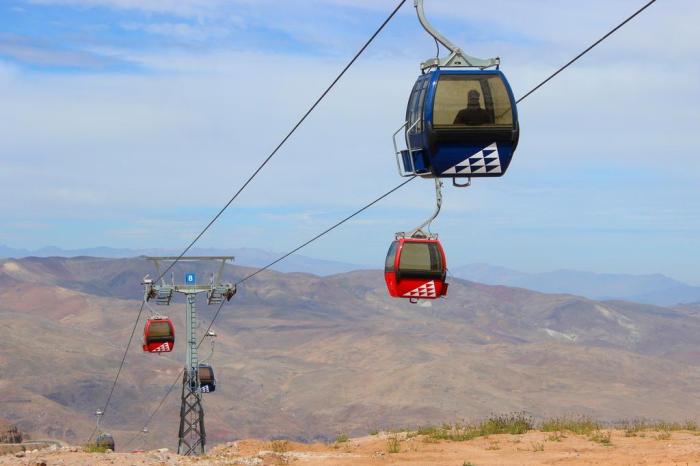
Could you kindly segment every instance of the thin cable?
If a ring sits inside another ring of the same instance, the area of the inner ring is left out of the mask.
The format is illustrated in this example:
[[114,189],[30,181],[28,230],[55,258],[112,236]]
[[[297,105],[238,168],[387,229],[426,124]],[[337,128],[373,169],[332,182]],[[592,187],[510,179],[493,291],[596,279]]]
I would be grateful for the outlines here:
[[[312,238],[263,267],[248,275],[235,283],[236,287],[241,284],[273,266],[293,254],[315,241],[324,236],[369,208],[390,195],[418,177],[414,175],[366,205],[359,209]],[[220,313],[221,308],[219,308],[212,318],[207,331],[207,333]]]
[[133,443],[139,436],[144,433],[144,429],[146,429],[156,414],[161,408],[167,398],[170,394],[174,388],[182,378],[182,375],[184,371],[184,368],[178,372],[174,382],[170,386],[164,395],[155,409],[150,415],[144,424],[142,430],[131,438],[125,445],[126,448]]
[[[236,286],[241,284],[249,279],[273,266],[311,243],[324,236],[377,203],[390,195],[418,177],[414,175],[374,200],[325,230],[309,240],[265,266],[250,274],[237,282],[236,281]],[[212,319],[212,324],[216,317],[215,315]]]
[[220,312],[223,306],[223,304],[227,301],[222,301],[219,306],[214,315],[214,316],[211,320],[211,321],[199,342],[198,341],[197,349],[199,349],[204,340],[207,336],[213,325],[214,321]]
[[[109,394],[102,410],[102,418],[103,420],[111,400],[120,375],[124,366],[128,351],[129,348],[135,334],[136,329],[140,320],[146,302],[145,297],[142,301],[138,314],[133,327],[116,375],[112,384]],[[91,441],[98,429],[97,424],[89,437],[88,443]]]
[[276,154],[326,96],[373,41],[396,14],[407,0],[401,0],[390,14],[348,63],[332,82],[314,103],[303,115],[276,147],[264,160],[233,196],[219,211],[205,227],[188,245],[183,251],[165,270],[154,282],[159,281],[194,245],[219,218],[236,199],[240,194]]
[[[395,191],[399,189],[415,178],[415,176],[402,183],[371,203],[367,205],[310,240],[262,268],[238,281],[236,285],[241,284],[261,272],[268,269],[277,263],[319,238],[323,236],[360,213]],[[657,0],[651,0],[640,9],[574,58],[517,100],[516,102],[519,103],[536,91],[566,68],[572,64],[601,42],[607,38],[640,13]],[[171,387],[161,401],[156,409],[149,418],[149,420],[144,427],[146,427],[157,411],[161,406],[178,381],[176,381]],[[215,313],[207,330],[210,330],[219,313],[221,306]],[[202,340],[199,343],[201,346]]]
[[630,16],[591,45],[553,73],[548,77],[516,101],[516,103],[519,103],[533,93],[583,56],[618,30],[654,3],[657,1],[655,0],[651,0]]

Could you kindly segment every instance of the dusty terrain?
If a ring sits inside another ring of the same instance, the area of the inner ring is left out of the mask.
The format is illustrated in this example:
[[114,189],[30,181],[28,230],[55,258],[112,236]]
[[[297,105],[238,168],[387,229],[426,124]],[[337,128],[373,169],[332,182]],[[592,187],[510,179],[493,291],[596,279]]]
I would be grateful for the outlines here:
[[[607,422],[641,417],[680,422],[700,414],[700,314],[692,307],[674,309],[614,301],[600,302],[569,295],[548,295],[527,290],[452,280],[449,299],[417,305],[388,298],[380,271],[361,271],[325,277],[296,273],[264,272],[244,284],[232,301],[224,306],[214,328],[219,335],[212,361],[219,380],[216,393],[205,395],[206,427],[210,445],[243,438],[287,438],[306,442],[334,440],[340,431],[356,438],[378,429],[414,428],[419,425],[479,419],[490,414],[526,410],[538,419],[569,413],[586,414]],[[85,442],[95,426],[94,410],[104,404],[139,307],[141,277],[154,269],[144,259],[32,258],[0,261],[0,414],[35,438],[58,438],[77,445]],[[138,433],[181,370],[184,348],[176,341],[174,352],[159,356],[142,353],[139,343],[143,315],[102,427],[114,435],[118,451],[176,446],[180,388],[173,390],[143,436]],[[184,306],[180,298],[164,311],[174,318],[178,330],[183,328]],[[228,267],[225,278],[234,281],[251,272],[251,268]],[[216,308],[198,303],[205,327]],[[199,277],[208,276],[203,265],[192,264]],[[174,276],[181,277],[185,269],[177,268]]]
[[[290,464],[299,465],[339,466],[372,465],[476,466],[539,465],[700,465],[700,436],[690,432],[644,432],[644,436],[626,437],[623,430],[611,430],[610,445],[600,444],[583,435],[567,434],[557,440],[553,440],[553,434],[533,431],[520,435],[493,435],[460,442],[440,441],[429,441],[423,436],[413,437],[409,434],[382,434],[331,444],[305,444],[248,440],[224,444],[211,450],[206,456],[198,458],[179,457],[171,452],[158,450],[129,453],[85,453],[56,450],[52,451],[44,450],[17,457],[13,455],[0,456],[0,465],[82,465],[202,465],[256,465],[261,466]],[[388,453],[393,438],[397,438],[398,452]]]

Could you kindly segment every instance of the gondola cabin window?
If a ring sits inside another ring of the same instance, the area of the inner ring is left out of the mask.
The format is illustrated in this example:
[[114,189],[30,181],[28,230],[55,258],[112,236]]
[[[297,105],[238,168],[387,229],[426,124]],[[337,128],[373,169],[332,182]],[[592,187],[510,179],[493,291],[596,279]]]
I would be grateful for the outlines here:
[[432,243],[418,242],[405,242],[402,248],[399,267],[402,274],[413,272],[436,272],[440,273],[442,270],[441,258],[436,244]]
[[166,339],[171,337],[170,327],[167,322],[152,322],[150,326],[149,333],[149,338],[154,340],[157,339]]
[[408,109],[407,120],[408,128],[412,127],[410,131],[412,133],[419,133],[423,131],[423,112],[425,97],[430,81],[429,76],[426,75],[417,80],[414,86],[409,103]]
[[393,272],[395,264],[395,258],[398,247],[398,241],[394,241],[391,245],[386,257],[385,266],[385,272]]
[[484,75],[444,74],[439,77],[437,85],[433,111],[433,123],[435,127],[449,127],[472,126],[481,127],[506,126],[513,126],[513,115],[508,90],[499,75]]
[[213,379],[212,374],[212,372],[210,368],[205,366],[204,367],[200,366],[199,371],[199,373],[200,381],[209,382]]

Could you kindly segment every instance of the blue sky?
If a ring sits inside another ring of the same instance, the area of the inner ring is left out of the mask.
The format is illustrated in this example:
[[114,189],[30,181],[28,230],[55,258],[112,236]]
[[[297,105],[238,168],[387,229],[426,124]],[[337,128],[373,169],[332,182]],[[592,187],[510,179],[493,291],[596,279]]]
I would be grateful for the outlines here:
[[[387,0],[12,0],[0,2],[0,176],[0,244],[16,247],[183,247],[236,190],[396,4]],[[695,135],[700,118],[700,30],[700,3],[690,0],[660,0],[639,17],[519,106],[522,136],[513,164],[504,178],[477,180],[470,189],[446,188],[444,211],[432,228],[441,234],[451,265],[484,262],[529,271],[569,268],[606,272],[647,273],[660,272],[700,285],[700,163]],[[435,45],[419,26],[410,1],[293,138],[200,243],[206,247],[257,247],[278,252],[290,249],[398,183],[390,136],[402,122],[407,97],[421,61],[434,54]],[[642,5],[633,0],[460,2],[455,0],[426,0],[427,15],[445,34],[474,56],[499,56],[517,97]],[[413,227],[431,212],[433,201],[431,181],[415,181],[361,217],[303,251],[310,256],[380,266],[393,233]]]

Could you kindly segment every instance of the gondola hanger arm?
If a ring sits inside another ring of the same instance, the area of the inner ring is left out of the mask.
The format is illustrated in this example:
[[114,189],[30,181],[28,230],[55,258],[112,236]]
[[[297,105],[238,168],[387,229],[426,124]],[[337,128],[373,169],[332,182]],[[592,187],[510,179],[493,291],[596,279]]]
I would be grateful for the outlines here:
[[[419,226],[405,235],[405,236],[410,237],[430,237],[434,236],[430,233],[430,225],[435,218],[439,215],[441,209],[442,203],[442,182],[439,178],[435,178],[436,200],[436,207],[432,215],[424,222]],[[428,232],[424,231],[424,228],[428,228]]]
[[482,69],[500,65],[500,58],[496,58],[482,59],[471,56],[463,52],[460,48],[456,46],[429,23],[425,15],[423,4],[425,0],[414,0],[414,6],[416,9],[419,21],[425,30],[441,44],[450,51],[449,56],[442,58],[438,57],[427,60],[421,63],[421,70],[424,70],[435,67],[477,67]]

